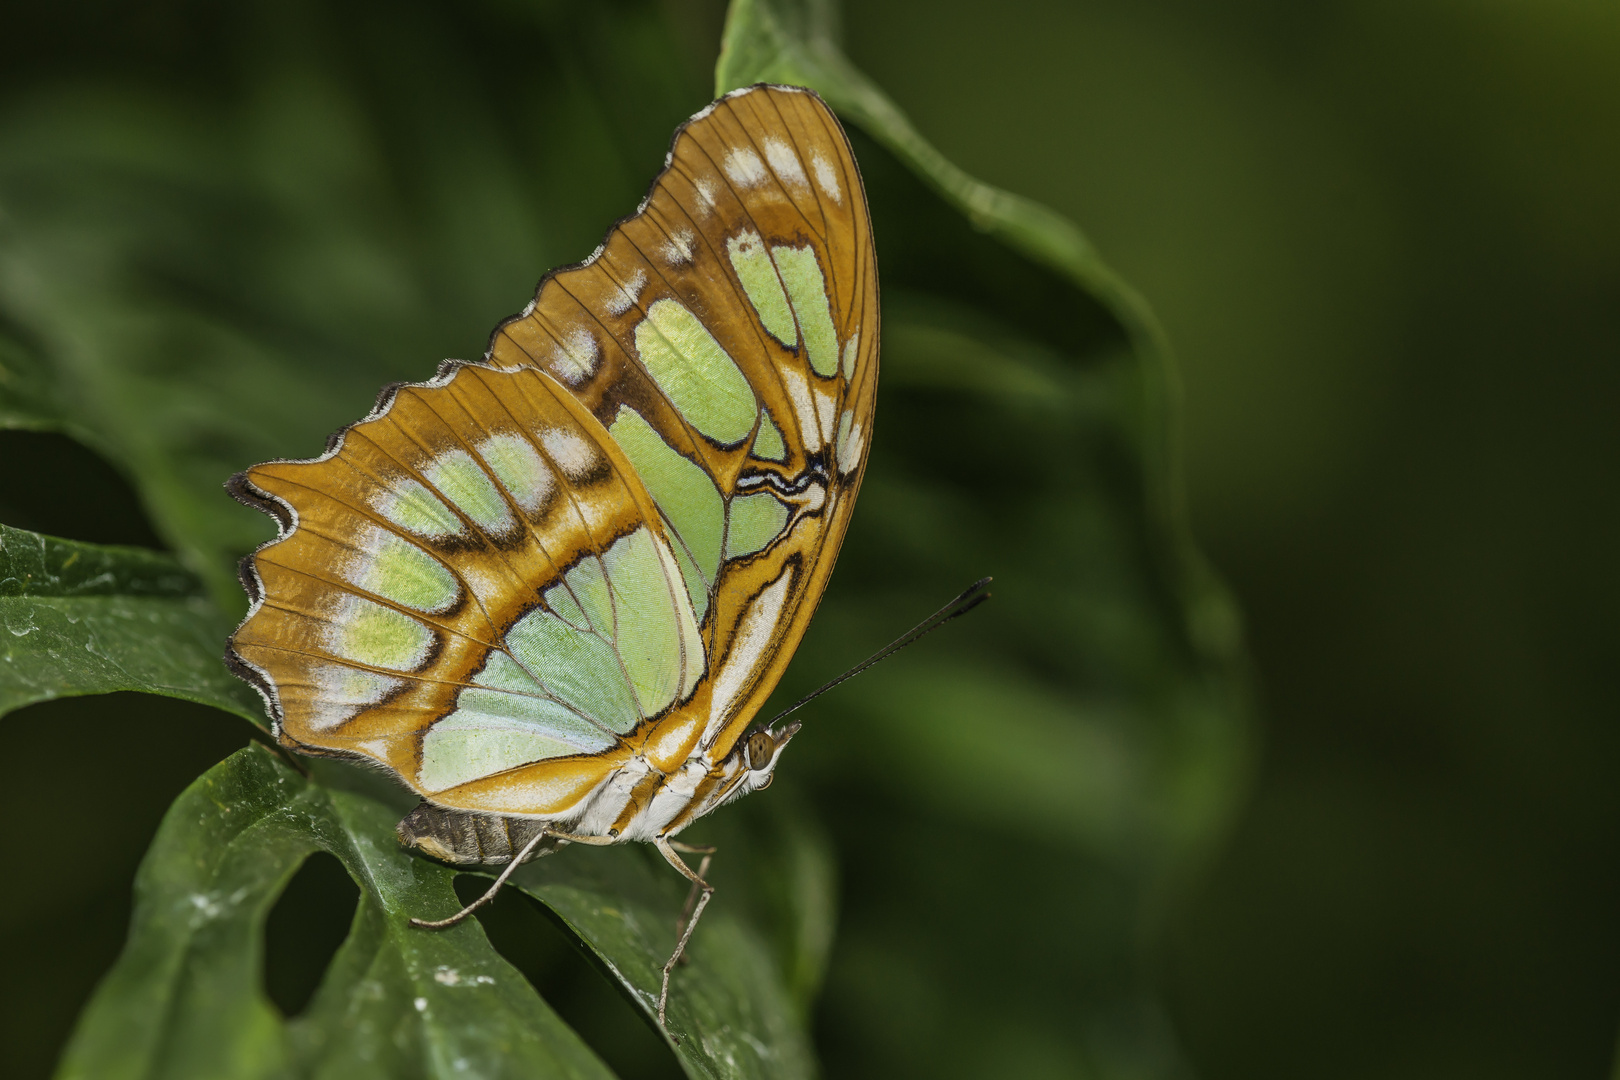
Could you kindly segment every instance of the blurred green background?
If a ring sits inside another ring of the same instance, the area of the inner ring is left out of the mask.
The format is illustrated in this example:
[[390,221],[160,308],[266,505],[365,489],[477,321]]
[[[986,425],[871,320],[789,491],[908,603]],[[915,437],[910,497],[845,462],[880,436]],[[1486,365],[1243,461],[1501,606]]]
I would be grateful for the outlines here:
[[[1596,0],[1277,3],[1273,0],[956,3],[862,0],[845,13],[847,52],[967,171],[1064,211],[1153,303],[1173,336],[1185,380],[1184,452],[1195,532],[1243,605],[1264,719],[1248,791],[1227,837],[1172,913],[1146,976],[1164,991],[1163,1062],[1121,1052],[1145,1074],[1223,1077],[1595,1077],[1611,1069],[1620,1002],[1616,668],[1620,331],[1620,7]],[[722,9],[705,3],[570,5],[287,5],[285,18],[255,22],[206,4],[77,1],[5,14],[0,53],[12,230],[20,192],[47,207],[61,192],[17,185],[77,117],[167,107],[182,128],[238,82],[354,68],[352,100],[379,122],[398,176],[399,208],[305,199],[350,215],[263,223],[266,250],[323,243],[357,310],[435,308],[389,341],[423,374],[439,356],[475,354],[493,321],[519,306],[540,269],[583,256],[640,192],[674,123],[706,99]],[[82,1000],[123,941],[132,868],[170,798],[241,742],[240,726],[202,708],[127,696],[38,706],[4,721],[14,781],[12,847],[38,871],[12,875],[3,905],[4,1002],[0,1046],[8,1075],[44,1075]],[[969,853],[884,830],[897,797],[846,783],[806,733],[804,784],[842,844],[844,922],[817,1028],[828,1076],[895,1074],[903,1041],[952,1043],[923,986],[880,964],[914,860],[963,858],[963,885],[913,913],[933,934],[962,934],[956,972],[983,970],[981,993],[1042,1001],[1041,1035],[1006,1027],[965,1075],[1074,1075],[1062,1021],[1081,972],[1063,951],[1062,910],[1019,906],[996,887],[1001,872],[1064,884],[1071,870],[1015,836],[979,835]],[[106,464],[58,436],[0,432],[0,521],[88,540],[160,544],[126,485]],[[531,244],[491,245],[484,280],[434,278],[432,248],[396,224],[430,182],[482,193],[425,229],[443,248],[481,244],[526,210],[499,197],[503,162],[528,158],[553,202],[570,208]],[[281,129],[268,101],[255,114],[283,205],[297,207],[309,180],[359,190],[368,160],[322,159],[319,133]],[[507,152],[498,141],[526,124],[570,153],[614,156],[615,186],[557,154]],[[335,425],[356,416],[384,371],[360,359],[348,399],[298,403]],[[387,247],[431,288],[404,296],[403,272],[351,260],[350,232]],[[502,89],[488,130],[460,125],[458,93],[482,99]],[[285,271],[282,307],[335,315]],[[520,9],[539,13],[545,47],[504,36]],[[343,883],[316,873],[294,898],[314,909]],[[116,232],[132,206],[114,202],[86,231]],[[616,1006],[606,1000],[564,1013],[584,1030]],[[806,644],[820,667],[848,658],[824,636]],[[314,74],[275,100],[324,100]],[[74,756],[72,791],[40,764]],[[657,1075],[656,1047],[616,1065]],[[386,126],[407,115],[428,131],[414,142]],[[599,92],[616,61],[625,69],[621,96]],[[538,99],[574,102],[573,112],[525,113]],[[1012,966],[978,932],[996,925]],[[882,521],[872,488],[856,520]],[[299,960],[275,969],[297,995]],[[604,115],[622,140],[592,141]],[[360,121],[311,108],[336,130]],[[875,614],[861,641],[893,630]]]
[[1164,956],[1175,1019],[1191,1058],[1205,1077],[1594,1077],[1609,1072],[1620,1009],[1620,784],[1620,664],[1620,5],[1579,0],[1008,3],[994,5],[861,3],[847,13],[849,50],[967,170],[1045,201],[1075,218],[1166,320],[1183,368],[1190,501],[1197,538],[1242,602],[1262,692],[1263,748],[1247,808]]

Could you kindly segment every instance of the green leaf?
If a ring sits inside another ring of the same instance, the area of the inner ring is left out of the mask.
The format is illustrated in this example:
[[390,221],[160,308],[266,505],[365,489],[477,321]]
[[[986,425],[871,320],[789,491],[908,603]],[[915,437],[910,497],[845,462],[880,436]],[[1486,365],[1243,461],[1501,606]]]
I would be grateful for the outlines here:
[[[807,1029],[809,1010],[831,940],[832,877],[825,843],[798,814],[788,812],[785,799],[753,802],[753,814],[731,812],[704,823],[698,835],[717,849],[708,878],[717,890],[689,947],[691,962],[677,969],[671,984],[668,1024],[674,1033],[693,1033],[675,1046],[690,1077],[811,1077],[815,1073]],[[650,1019],[655,1018],[662,967],[674,943],[675,917],[686,901],[688,888],[650,847],[594,852],[597,857],[539,861],[513,875],[519,887],[544,903],[594,951],[602,969]],[[775,934],[762,934],[760,927],[776,927]]]
[[934,187],[975,226],[1035,256],[1052,267],[1083,277],[1092,291],[1135,305],[1138,318],[1146,325],[1152,318],[1137,294],[1103,263],[1088,240],[1074,224],[1039,203],[975,180],[949,161],[917,132],[901,110],[846,58],[836,42],[837,5],[829,0],[734,0],[730,7],[716,75],[716,94],[760,82],[775,82],[814,88],[843,116],[873,136]]
[[[458,907],[450,871],[406,854],[391,837],[394,814],[375,799],[305,781],[264,749],[243,750],[195,782],[172,806],[138,874],[131,941],[88,1008],[66,1052],[59,1075],[64,1078],[345,1076],[351,1077],[549,1076],[606,1079],[610,1072],[488,943],[476,921],[437,934],[411,929],[405,913]],[[290,1023],[281,1018],[262,990],[263,924],[276,899],[304,859],[319,849],[335,855],[362,889],[351,931],[306,1013]]]
[[[407,918],[449,915],[462,905],[451,885],[457,872],[407,853],[393,836],[394,824],[409,803],[402,793],[343,766],[323,764],[312,779],[301,777],[265,748],[252,747],[231,757],[192,785],[172,806],[137,876],[135,914],[128,946],[81,1019],[60,1068],[62,1078],[341,1076],[345,1078],[499,1076],[607,1077],[611,1074],[515,969],[493,951],[476,919],[437,933],[409,927]],[[669,1039],[689,1076],[720,1078],[809,1076],[812,1072],[802,1007],[787,989],[777,943],[806,937],[784,925],[774,936],[750,903],[748,888],[719,875],[719,888],[672,990]],[[527,866],[519,874],[524,890],[547,901],[649,1019],[655,1012],[661,966],[673,945],[686,885],[651,850],[570,848]],[[352,928],[304,1014],[283,1019],[262,990],[263,926],[278,896],[304,859],[319,849],[337,856],[361,890]],[[758,822],[752,840],[734,825],[725,842],[734,877],[746,880],[752,861],[796,860],[818,866],[819,882],[798,899],[822,912],[830,905],[824,852],[805,830],[779,818]]]
[[135,689],[209,704],[262,724],[263,710],[257,695],[227,671],[221,659],[229,623],[207,597],[199,580],[168,555],[140,549],[94,545],[57,539],[0,525],[0,644],[0,716],[30,703],[63,697]]

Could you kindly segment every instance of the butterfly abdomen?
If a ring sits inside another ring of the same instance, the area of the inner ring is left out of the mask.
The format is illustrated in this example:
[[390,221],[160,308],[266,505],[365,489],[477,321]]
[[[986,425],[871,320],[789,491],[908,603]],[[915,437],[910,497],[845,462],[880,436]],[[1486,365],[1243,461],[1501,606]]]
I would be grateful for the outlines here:
[[[536,819],[462,812],[423,802],[398,823],[396,832],[402,844],[444,862],[460,865],[502,865],[510,861],[548,823]],[[537,847],[531,858],[550,853],[562,844],[548,838]]]

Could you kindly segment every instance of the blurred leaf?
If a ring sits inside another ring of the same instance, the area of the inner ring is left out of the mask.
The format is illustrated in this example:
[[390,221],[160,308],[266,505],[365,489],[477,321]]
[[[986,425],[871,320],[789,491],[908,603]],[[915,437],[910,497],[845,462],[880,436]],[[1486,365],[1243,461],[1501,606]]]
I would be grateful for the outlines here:
[[480,355],[488,329],[523,305],[543,269],[585,256],[611,221],[633,206],[656,169],[672,128],[703,101],[703,89],[673,60],[663,20],[648,4],[611,4],[576,10],[496,4],[380,10],[342,4],[318,14],[260,1],[221,14],[229,73],[203,92],[128,78],[57,84],[10,98],[0,116],[0,425],[58,430],[87,442],[130,476],[160,537],[233,614],[246,606],[234,575],[235,560],[272,534],[268,520],[223,495],[222,481],[259,460],[318,455],[328,433],[366,413],[383,383],[431,376],[442,357]]
[[977,181],[947,159],[915,130],[902,111],[844,56],[837,42],[837,5],[831,0],[736,0],[731,5],[716,75],[716,94],[763,81],[813,87],[843,115],[879,141],[946,198],[977,228],[1070,275],[1126,315],[1145,336],[1159,334],[1142,299],[1103,262],[1076,225],[1039,203]]
[[67,696],[138,690],[210,704],[261,724],[264,710],[256,694],[228,672],[221,659],[229,623],[207,597],[199,580],[171,557],[142,549],[93,545],[57,539],[0,525],[0,623],[7,632],[0,636],[0,715],[34,702]]
[[[451,885],[457,872],[404,852],[393,835],[394,823],[410,803],[400,791],[346,767],[317,762],[316,779],[301,778],[270,752],[256,746],[238,753],[194,783],[171,807],[137,877],[135,915],[128,945],[83,1016],[60,1068],[62,1077],[196,1077],[311,1076],[379,1077],[522,1076],[608,1077],[610,1073],[514,968],[493,951],[476,919],[437,933],[410,928],[408,916],[440,917],[462,906]],[[675,1052],[692,1077],[808,1076],[811,1070],[806,1034],[763,926],[741,915],[743,905],[717,898],[693,940],[692,961],[680,969],[672,988],[670,1026],[682,1039]],[[523,888],[550,903],[650,1020],[655,1014],[660,969],[673,944],[686,884],[647,849],[568,849],[523,868]],[[263,926],[278,896],[306,857],[319,849],[338,857],[360,888],[361,899],[348,935],[305,1012],[283,1019],[262,990]],[[754,852],[739,833],[726,844],[738,870],[788,851],[825,863],[813,837],[777,821],[759,837],[771,846]],[[806,899],[825,907],[831,900],[825,890]]]
[[[1174,375],[1162,333],[1146,303],[1109,268],[1075,225],[1036,203],[976,181],[941,156],[838,48],[835,6],[822,0],[738,0],[730,7],[716,91],[766,81],[811,86],[847,120],[871,204],[883,283],[883,398],[862,500],[831,589],[783,692],[803,691],[806,667],[834,673],[980,574],[996,575],[993,603],[810,709],[789,770],[809,767],[846,859],[847,899],[822,1025],[828,1070],[840,1075],[1078,1075],[1170,1078],[1184,1067],[1145,970],[1164,918],[1228,821],[1245,773],[1248,714],[1238,616],[1186,537],[1173,442]],[[1035,934],[1027,944],[999,932],[1009,897]]]

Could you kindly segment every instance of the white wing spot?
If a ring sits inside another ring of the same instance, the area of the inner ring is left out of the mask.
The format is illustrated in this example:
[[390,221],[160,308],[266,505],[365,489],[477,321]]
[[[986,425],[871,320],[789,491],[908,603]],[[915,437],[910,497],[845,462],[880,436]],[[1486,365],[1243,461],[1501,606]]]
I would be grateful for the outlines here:
[[551,371],[571,386],[578,386],[592,375],[600,359],[600,352],[595,338],[583,327],[576,327],[567,334],[557,348],[553,349]]
[[823,192],[836,203],[841,204],[841,191],[836,170],[832,163],[818,151],[814,155],[812,159],[812,167],[818,184]]
[[794,406],[794,410],[806,452],[813,454],[821,448],[820,426],[809,387],[802,372],[794,368],[784,368],[779,370],[784,385]]
[[785,184],[802,189],[808,189],[808,180],[798,157],[790,145],[780,138],[770,137],[764,140],[763,145],[767,159],[772,168]]
[[605,304],[606,311],[613,316],[621,316],[633,307],[647,280],[645,272],[638,267],[626,282],[618,288],[617,294],[611,295]]
[[673,265],[689,264],[692,260],[696,237],[691,229],[683,227],[676,230],[661,248],[661,253],[665,260]]
[[312,680],[314,687],[308,724],[316,731],[328,731],[351,719],[361,711],[379,703],[390,694],[404,685],[403,681],[370,671],[345,666],[324,664],[313,667]]
[[537,514],[552,492],[555,482],[551,472],[526,438],[513,433],[501,433],[489,437],[480,444],[478,452],[517,504],[530,514]]
[[597,452],[594,446],[576,432],[565,428],[550,428],[541,433],[540,440],[546,451],[568,477],[575,480],[582,479],[597,463]]
[[429,539],[441,539],[462,533],[462,523],[442,501],[421,484],[409,479],[399,479],[392,486],[378,489],[371,498],[371,503],[385,519],[415,535]]
[[712,179],[705,177],[698,179],[695,183],[695,188],[699,198],[698,210],[704,214],[718,209],[716,199],[716,187]]
[[834,431],[838,416],[837,401],[833,392],[818,385],[813,391],[815,399],[822,442],[832,444],[834,440]]
[[706,745],[729,718],[738,699],[757,673],[757,667],[774,635],[793,577],[792,569],[788,569],[758,594],[748,606],[738,628],[731,647],[721,663],[713,692],[710,718],[706,727],[702,745]]
[[[836,450],[838,469],[843,476],[853,472],[859,464],[865,449],[865,434],[860,420],[854,420],[845,431],[841,431]],[[845,417],[851,415],[846,410]]]
[[729,151],[723,163],[724,170],[732,182],[739,187],[747,188],[755,186],[763,182],[767,175],[764,163],[753,149],[745,147]]

